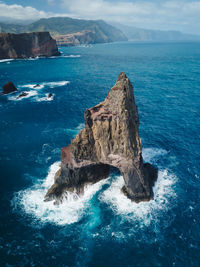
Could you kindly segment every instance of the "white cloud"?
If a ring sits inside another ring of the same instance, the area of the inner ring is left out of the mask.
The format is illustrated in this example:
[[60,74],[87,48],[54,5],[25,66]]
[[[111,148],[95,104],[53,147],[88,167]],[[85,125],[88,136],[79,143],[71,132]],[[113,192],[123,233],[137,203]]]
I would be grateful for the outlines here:
[[171,1],[173,0],[153,1],[130,1],[132,0],[111,2],[104,0],[61,0],[63,8],[75,14],[80,17],[94,19],[104,19],[110,21],[114,21],[123,23],[139,27],[151,28],[164,29],[169,29],[173,30],[177,29],[185,31],[192,31],[200,34],[199,28],[200,26],[200,2],[196,1],[179,0]]
[[10,17],[11,19],[24,20],[32,20],[36,19],[49,17],[52,14],[42,11],[40,11],[30,6],[23,7],[23,6],[15,4],[13,5],[8,5],[1,2],[0,3],[0,17],[4,17],[6,18]]
[[66,16],[89,19],[103,19],[109,21],[117,22],[137,27],[165,30],[179,30],[187,32],[200,34],[200,1],[190,0],[158,0],[154,1],[146,0],[141,1],[125,0],[126,1],[120,0],[109,2],[111,0],[46,0],[50,5],[54,4],[55,8],[61,9],[62,14],[42,11],[30,6],[24,7],[16,4],[12,5],[7,5],[0,0],[0,18],[9,18],[23,20],[34,20],[44,18],[59,16]]

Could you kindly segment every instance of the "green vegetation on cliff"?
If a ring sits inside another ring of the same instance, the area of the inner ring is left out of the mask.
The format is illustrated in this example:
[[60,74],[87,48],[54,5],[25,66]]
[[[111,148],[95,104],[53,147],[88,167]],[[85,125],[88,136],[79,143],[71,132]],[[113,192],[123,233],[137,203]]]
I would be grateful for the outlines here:
[[8,24],[0,23],[0,32],[20,33],[25,32],[34,32],[49,31],[53,35],[62,35],[80,32],[85,31],[91,31],[95,34],[95,38],[94,42],[99,43],[106,42],[123,41],[127,40],[126,36],[118,29],[108,24],[102,20],[90,20],[74,19],[66,17],[52,17],[54,18],[42,19],[28,25],[22,25]]

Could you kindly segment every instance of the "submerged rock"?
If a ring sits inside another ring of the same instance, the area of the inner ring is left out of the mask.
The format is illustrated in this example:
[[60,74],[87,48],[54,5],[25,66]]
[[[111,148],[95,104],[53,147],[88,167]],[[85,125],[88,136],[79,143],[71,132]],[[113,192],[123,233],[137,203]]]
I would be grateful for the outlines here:
[[48,32],[34,32],[30,33],[13,34],[9,33],[0,33],[0,59],[7,59],[28,58],[56,56],[60,56],[56,42],[51,36]]
[[61,167],[55,177],[55,183],[48,191],[45,197],[45,201],[55,199],[57,204],[62,197],[62,194],[67,190],[79,193],[83,192],[85,183],[95,183],[101,179],[106,178],[109,174],[109,166],[113,166],[119,169],[124,178],[125,183],[122,191],[127,197],[136,202],[143,201],[147,201],[153,198],[152,186],[157,178],[157,169],[148,163],[143,164],[141,140],[139,136],[139,121],[137,108],[133,93],[133,88],[125,73],[121,73],[118,78],[116,84],[111,89],[104,102],[86,110],[84,115],[85,121],[85,128],[80,131],[78,135],[74,138],[69,146],[62,148],[61,155]]
[[7,83],[3,85],[3,90],[2,94],[8,94],[18,91],[14,84],[12,83],[14,82],[9,81],[11,82],[7,82]]

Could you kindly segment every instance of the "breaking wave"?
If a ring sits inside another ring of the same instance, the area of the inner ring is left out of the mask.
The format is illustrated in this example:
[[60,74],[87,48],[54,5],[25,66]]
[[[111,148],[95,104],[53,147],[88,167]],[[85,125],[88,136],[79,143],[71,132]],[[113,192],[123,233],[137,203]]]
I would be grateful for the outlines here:
[[69,81],[59,81],[55,82],[46,82],[31,84],[27,84],[19,86],[19,87],[24,88],[39,89],[44,89],[42,88],[47,87],[51,88],[60,87],[66,85],[70,83]]
[[[176,197],[175,186],[177,178],[166,170],[159,170],[158,179],[153,189],[154,193],[154,201],[135,203],[125,197],[120,191],[124,183],[123,176],[117,176],[103,180],[95,184],[86,186],[84,196],[79,196],[73,193],[67,193],[67,199],[63,201],[63,203],[57,206],[53,204],[53,201],[49,202],[44,202],[43,199],[47,191],[53,183],[55,174],[59,167],[60,163],[57,162],[52,165],[46,178],[43,183],[39,182],[31,188],[16,193],[13,201],[15,210],[23,209],[26,213],[31,215],[36,219],[42,222],[49,222],[61,225],[69,224],[77,222],[82,218],[88,206],[89,201],[98,192],[98,201],[107,205],[117,216],[121,216],[128,221],[142,221],[144,225],[149,225],[151,221],[156,219],[154,214],[160,214],[170,208]],[[149,148],[144,150],[144,156],[145,160],[153,161],[161,155],[168,153],[165,150]],[[102,186],[107,184],[107,189],[102,190]],[[80,124],[80,128],[84,125]]]
[[30,91],[25,91],[23,92],[28,94],[26,96],[22,96],[18,98],[19,94],[16,96],[12,96],[7,99],[12,100],[18,101],[22,100],[26,98],[30,98],[30,97],[38,95],[37,94],[37,92],[32,90]]
[[53,183],[55,172],[59,169],[60,163],[56,161],[50,168],[48,175],[43,183],[37,184],[31,188],[21,191],[15,194],[12,204],[16,212],[20,206],[26,213],[31,215],[38,219],[42,222],[48,222],[55,223],[59,225],[70,224],[79,221],[84,211],[85,206],[87,202],[91,199],[95,192],[99,190],[106,181],[103,180],[93,185],[87,186],[85,189],[84,195],[80,197],[73,193],[68,193],[68,200],[62,204],[58,206],[53,204],[53,202],[44,202],[44,197],[47,191]]
[[51,101],[54,99],[54,95],[53,94],[49,97],[48,95],[50,94],[44,94],[47,96],[43,97],[35,97],[35,101],[39,102],[48,101],[46,102]]
[[15,59],[1,59],[0,62],[1,63],[13,61]]
[[80,58],[82,56],[80,55],[64,55],[60,57],[67,58]]

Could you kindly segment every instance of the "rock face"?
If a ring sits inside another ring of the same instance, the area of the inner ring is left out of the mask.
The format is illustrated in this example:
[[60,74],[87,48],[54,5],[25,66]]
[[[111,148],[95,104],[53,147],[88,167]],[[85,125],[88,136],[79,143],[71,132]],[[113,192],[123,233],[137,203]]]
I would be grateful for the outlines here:
[[139,122],[137,107],[135,103],[133,92],[133,88],[125,73],[121,73],[118,78],[116,83],[109,93],[104,102],[86,110],[84,115],[85,121],[85,128],[74,138],[69,146],[62,148],[61,155],[61,167],[55,177],[55,183],[48,191],[45,197],[45,201],[55,199],[57,204],[61,200],[63,193],[67,190],[73,191],[79,193],[83,191],[85,183],[93,183],[108,176],[109,172],[109,165],[119,169],[124,178],[125,183],[122,192],[129,198],[136,202],[143,201],[147,201],[153,198],[152,186],[157,178],[157,169],[148,163],[143,163],[141,143],[138,130]]
[[3,90],[2,94],[7,94],[18,91],[14,84],[11,82],[9,82],[5,84],[4,83]]
[[90,30],[86,30],[86,31],[79,32],[68,34],[62,35],[58,35],[54,36],[55,39],[59,47],[60,46],[74,46],[84,44],[92,44],[96,43],[96,36],[95,32]]
[[15,59],[20,58],[39,57],[43,56],[46,57],[53,56],[57,56],[61,54],[58,50],[56,42],[50,35],[49,32],[33,32],[31,33],[14,34],[6,33],[0,33],[0,59],[5,59],[10,58]]

